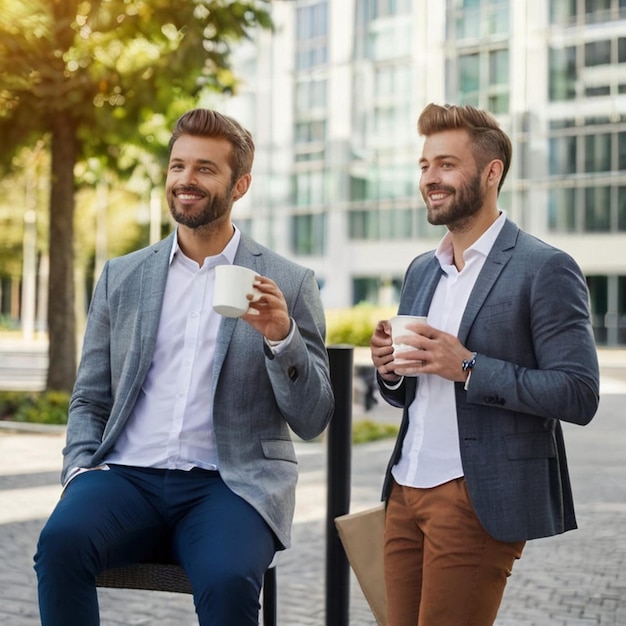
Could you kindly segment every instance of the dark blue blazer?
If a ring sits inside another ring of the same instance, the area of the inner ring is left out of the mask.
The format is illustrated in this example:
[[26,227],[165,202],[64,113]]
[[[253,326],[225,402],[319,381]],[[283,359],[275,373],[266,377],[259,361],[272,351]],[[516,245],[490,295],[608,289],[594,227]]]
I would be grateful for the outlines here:
[[[467,486],[475,511],[489,535],[503,541],[519,541],[558,534],[576,527],[561,421],[586,425],[596,413],[599,400],[599,367],[590,321],[588,289],[581,270],[569,255],[529,235],[507,220],[488,257],[471,294],[459,328],[459,340],[477,355],[467,392],[462,383],[455,383],[460,452]],[[399,314],[426,315],[442,271],[433,251],[414,258],[406,273],[399,308]],[[383,489],[383,499],[387,499],[391,488],[391,469],[401,455],[403,438],[408,428],[408,407],[415,398],[418,378],[405,378],[398,390],[388,390],[379,379],[380,392],[389,403],[404,408],[401,430],[388,468]]]

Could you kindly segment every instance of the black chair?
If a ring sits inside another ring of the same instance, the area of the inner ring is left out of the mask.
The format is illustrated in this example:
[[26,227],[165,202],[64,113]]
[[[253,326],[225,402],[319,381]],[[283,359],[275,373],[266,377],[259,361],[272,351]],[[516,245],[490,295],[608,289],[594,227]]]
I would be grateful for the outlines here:
[[[160,562],[144,562],[122,567],[107,569],[98,576],[96,582],[97,587],[162,591],[192,594],[191,584],[184,569],[179,564]],[[277,601],[276,572],[275,565],[271,564],[264,576],[262,595],[262,613],[264,626],[276,626],[277,616]]]

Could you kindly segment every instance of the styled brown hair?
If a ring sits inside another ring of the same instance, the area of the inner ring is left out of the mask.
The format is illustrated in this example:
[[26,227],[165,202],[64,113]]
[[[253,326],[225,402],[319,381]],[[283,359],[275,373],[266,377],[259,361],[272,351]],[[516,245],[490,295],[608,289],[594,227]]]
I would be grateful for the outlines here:
[[425,107],[419,117],[417,127],[419,135],[426,136],[449,130],[461,129],[466,131],[470,137],[472,149],[477,166],[481,171],[492,159],[497,159],[503,162],[503,169],[498,188],[499,193],[510,166],[512,155],[512,145],[510,139],[500,127],[496,119],[488,112],[468,105],[462,106],[445,104],[441,105],[431,103]]
[[254,141],[250,133],[234,119],[213,110],[197,108],[189,111],[181,116],[176,123],[169,144],[170,155],[174,144],[183,135],[188,135],[200,137],[210,137],[226,139],[231,145],[231,151],[229,162],[232,172],[232,180],[233,184],[242,176],[251,172],[255,149]]

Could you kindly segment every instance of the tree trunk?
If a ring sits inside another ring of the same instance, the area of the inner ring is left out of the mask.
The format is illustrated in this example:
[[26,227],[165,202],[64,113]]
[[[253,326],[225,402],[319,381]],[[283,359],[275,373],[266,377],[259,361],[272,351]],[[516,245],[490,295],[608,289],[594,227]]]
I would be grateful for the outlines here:
[[58,390],[71,391],[75,380],[76,370],[76,327],[75,319],[73,226],[74,208],[74,167],[77,157],[75,124],[70,114],[66,112],[55,112],[52,124],[52,143],[49,242],[49,255],[50,259],[48,301],[49,365],[46,386],[48,390]]

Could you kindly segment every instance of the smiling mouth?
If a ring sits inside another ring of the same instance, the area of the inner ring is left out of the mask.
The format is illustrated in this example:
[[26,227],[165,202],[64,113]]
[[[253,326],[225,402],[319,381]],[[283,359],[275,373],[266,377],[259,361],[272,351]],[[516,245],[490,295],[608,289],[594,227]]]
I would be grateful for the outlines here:
[[182,192],[183,193],[177,193],[176,196],[179,199],[185,201],[192,201],[201,199],[203,196],[199,194],[195,194]]
[[176,199],[183,203],[192,203],[203,200],[207,195],[203,192],[195,188],[191,188],[181,188],[175,189],[173,193]]

